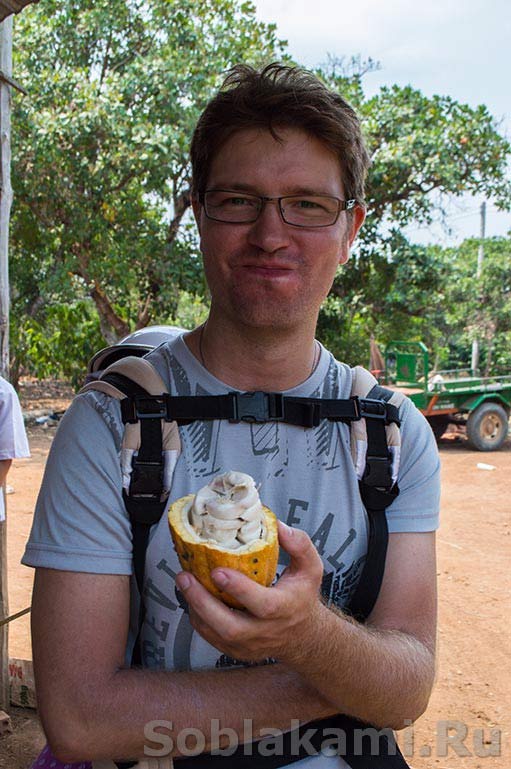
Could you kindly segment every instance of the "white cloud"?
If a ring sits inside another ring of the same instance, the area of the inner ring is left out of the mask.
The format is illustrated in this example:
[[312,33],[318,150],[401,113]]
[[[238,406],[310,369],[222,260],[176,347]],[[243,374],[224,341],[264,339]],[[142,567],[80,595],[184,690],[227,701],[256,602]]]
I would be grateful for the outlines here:
[[291,53],[307,67],[325,62],[327,52],[338,56],[359,54],[381,61],[382,73],[367,78],[366,84],[371,90],[384,82],[412,83],[427,93],[444,93],[471,104],[486,103],[495,115],[511,117],[511,90],[509,86],[509,74],[511,70],[511,12],[508,0],[433,0],[418,3],[411,0],[318,0],[256,0],[257,15],[263,20],[276,22],[279,35],[288,40]]

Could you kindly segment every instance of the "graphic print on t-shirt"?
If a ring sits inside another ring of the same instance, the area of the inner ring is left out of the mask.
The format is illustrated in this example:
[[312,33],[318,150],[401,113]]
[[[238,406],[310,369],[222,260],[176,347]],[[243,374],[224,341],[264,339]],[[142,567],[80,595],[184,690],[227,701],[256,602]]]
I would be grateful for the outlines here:
[[[291,427],[275,422],[234,425],[222,420],[192,422],[180,428],[183,449],[180,466],[176,467],[177,480],[173,498],[199,488],[216,475],[229,469],[239,469],[253,474],[268,495],[294,486],[301,494],[274,502],[280,518],[291,526],[307,530],[325,566],[321,590],[326,602],[342,608],[347,603],[360,575],[364,560],[364,546],[358,530],[364,522],[353,515],[351,502],[346,501],[346,518],[344,523],[339,519],[347,493],[342,478],[353,471],[349,448],[349,433],[344,426],[325,420],[316,428]],[[175,553],[168,545],[168,531],[157,532],[162,538],[155,552],[166,552],[165,558],[156,558],[156,569],[150,565],[152,558],[148,557],[148,571],[145,588],[147,611],[144,633],[144,658],[149,666],[188,670],[200,667],[224,667],[247,664],[224,655],[205,641],[191,626],[185,599],[175,586],[175,576],[181,569]],[[171,392],[179,396],[220,394],[215,388],[208,389],[204,381],[183,367],[172,353],[167,358],[172,377]],[[338,366],[332,359],[322,385],[314,390],[312,397],[340,398]],[[281,548],[277,579],[281,576],[289,562],[289,556]],[[355,476],[353,494],[359,495]]]

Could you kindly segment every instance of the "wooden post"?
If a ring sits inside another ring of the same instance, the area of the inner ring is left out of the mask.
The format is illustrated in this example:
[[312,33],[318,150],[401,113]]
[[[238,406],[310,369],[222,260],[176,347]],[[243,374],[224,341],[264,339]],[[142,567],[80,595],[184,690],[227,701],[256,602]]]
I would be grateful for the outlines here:
[[[10,138],[10,87],[6,81],[0,78],[0,375],[9,378],[9,290],[8,255],[9,222],[12,197],[10,170],[11,153]],[[7,550],[7,524],[5,520],[0,522],[0,620],[8,617]],[[0,627],[0,709],[9,710],[8,643],[8,624]],[[10,79],[12,73],[12,15],[0,24],[0,71]],[[1,488],[0,493],[4,495],[5,503],[5,489]]]
[[[11,90],[9,84],[0,76],[0,375],[9,378],[9,285],[8,252],[9,224],[12,196],[10,165],[11,161],[10,127],[11,115]],[[0,71],[9,79],[12,75],[12,15],[0,23]]]

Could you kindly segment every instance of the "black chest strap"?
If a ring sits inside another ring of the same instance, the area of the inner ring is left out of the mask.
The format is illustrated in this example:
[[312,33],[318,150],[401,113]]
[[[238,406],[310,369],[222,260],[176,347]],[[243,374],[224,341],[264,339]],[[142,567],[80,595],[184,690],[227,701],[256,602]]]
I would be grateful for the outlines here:
[[386,425],[393,422],[399,425],[399,413],[395,406],[375,398],[360,398],[356,396],[346,399],[305,398],[286,396],[281,393],[253,392],[241,393],[236,391],[214,396],[174,396],[164,392],[161,396],[149,396],[143,389],[121,374],[111,373],[103,378],[126,393],[127,397],[121,401],[121,413],[124,424],[147,419],[162,419],[182,425],[205,420],[228,420],[235,423],[279,421],[292,425],[307,428],[317,427],[323,419],[348,423],[364,418],[381,421]]

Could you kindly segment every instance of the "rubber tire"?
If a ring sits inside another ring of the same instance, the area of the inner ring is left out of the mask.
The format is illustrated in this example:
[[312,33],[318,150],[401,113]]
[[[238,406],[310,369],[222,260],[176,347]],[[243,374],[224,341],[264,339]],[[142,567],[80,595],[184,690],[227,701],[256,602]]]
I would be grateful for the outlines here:
[[431,427],[436,440],[438,441],[446,431],[449,424],[449,418],[442,415],[426,417]]
[[508,424],[508,415],[505,409],[500,404],[493,402],[484,402],[472,412],[468,415],[466,430],[469,445],[474,449],[480,451],[495,451],[501,448],[507,438],[509,425]]

